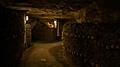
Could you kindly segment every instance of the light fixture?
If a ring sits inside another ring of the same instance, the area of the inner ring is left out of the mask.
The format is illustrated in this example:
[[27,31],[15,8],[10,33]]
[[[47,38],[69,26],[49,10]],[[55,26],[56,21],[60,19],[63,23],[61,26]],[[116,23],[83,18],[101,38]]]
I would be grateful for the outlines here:
[[57,28],[57,20],[54,20],[54,27]]
[[29,19],[29,16],[26,16],[26,21],[30,20]]

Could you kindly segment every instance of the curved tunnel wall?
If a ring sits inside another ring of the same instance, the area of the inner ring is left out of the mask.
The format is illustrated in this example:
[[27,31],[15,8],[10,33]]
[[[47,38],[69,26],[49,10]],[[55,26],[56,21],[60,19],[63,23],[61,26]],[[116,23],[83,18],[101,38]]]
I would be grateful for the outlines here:
[[57,40],[57,29],[55,28],[49,28],[46,24],[39,22],[38,22],[32,31],[32,40],[35,41],[39,41],[48,42],[52,42]]
[[73,59],[73,60],[78,66],[85,67],[100,67],[98,66],[103,67],[119,67],[120,63],[119,65],[120,59],[120,37],[119,39],[120,31],[120,23],[101,23],[97,24],[91,23],[71,23],[69,24],[65,24],[63,30],[63,38],[64,36],[63,41],[64,45],[67,56],[68,56]]

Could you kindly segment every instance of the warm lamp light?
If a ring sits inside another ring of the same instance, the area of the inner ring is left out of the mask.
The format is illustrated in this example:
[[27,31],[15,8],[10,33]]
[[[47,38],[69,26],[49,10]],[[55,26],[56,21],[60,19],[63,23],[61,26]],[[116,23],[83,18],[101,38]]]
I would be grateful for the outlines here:
[[54,27],[57,28],[57,20],[54,20]]
[[28,15],[27,17],[26,15],[26,21],[30,20],[29,19]]

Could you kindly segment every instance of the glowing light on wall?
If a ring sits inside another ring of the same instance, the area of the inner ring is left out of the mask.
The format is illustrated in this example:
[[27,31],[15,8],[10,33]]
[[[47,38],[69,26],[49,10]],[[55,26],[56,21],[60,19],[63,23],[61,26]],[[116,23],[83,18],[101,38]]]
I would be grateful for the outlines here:
[[57,20],[55,20],[51,22],[47,22],[48,27],[51,28],[57,28]]
[[54,20],[54,27],[57,28],[57,20]]
[[30,20],[29,19],[29,16],[26,16],[26,21]]
[[48,27],[50,28],[54,28],[54,25],[49,23],[48,21]]

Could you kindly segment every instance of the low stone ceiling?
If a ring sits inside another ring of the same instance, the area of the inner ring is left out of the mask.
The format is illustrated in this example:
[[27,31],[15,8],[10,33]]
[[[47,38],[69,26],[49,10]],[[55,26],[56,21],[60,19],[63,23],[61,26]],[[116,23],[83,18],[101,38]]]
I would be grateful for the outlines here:
[[28,3],[29,5],[27,6],[30,6],[38,8],[45,7],[50,8],[54,8],[52,7],[62,9],[66,8],[64,9],[68,8],[66,9],[77,8],[75,9],[79,8],[78,9],[91,3],[93,0],[1,0],[0,2],[5,2],[3,3],[15,5],[15,3]]
[[11,2],[13,6],[14,3],[28,3],[30,7],[30,5],[33,7],[39,8],[42,7],[48,7],[49,8],[54,7],[63,9],[64,7],[65,9],[68,8],[69,10],[70,7],[78,9],[85,6],[89,5],[90,3],[94,1],[98,3],[98,4],[102,4],[100,5],[108,8],[118,8],[120,6],[119,2],[120,4],[119,0],[0,0],[0,4],[1,2],[5,4],[10,4]]
[[80,14],[81,10],[80,9],[78,10],[69,10],[65,9],[67,10],[62,9],[58,9],[54,8],[55,9],[45,8],[38,8],[28,7],[24,7],[20,6],[22,7],[18,6],[20,7],[16,6],[9,6],[9,8],[13,9],[22,10],[26,10],[28,15],[34,16],[42,18],[51,18],[49,19],[58,18],[73,18],[74,14],[76,16]]
[[[112,1],[112,0],[107,1],[109,0],[103,1],[105,0],[3,0],[3,3],[2,0],[0,2],[2,2],[2,4],[4,4],[13,9],[24,10],[28,10],[27,14],[38,17],[43,18],[75,18],[73,17],[78,18],[82,16],[85,16],[85,12],[91,10],[93,8],[98,9],[97,6],[98,8],[98,4],[100,9],[101,6],[103,8],[107,6],[107,7],[112,8],[114,7],[115,8],[119,9],[118,5],[116,0]],[[109,5],[113,4],[112,5],[112,6]],[[90,5],[90,9],[89,7]],[[109,3],[110,2],[112,3]],[[8,4],[5,4],[6,3]]]
[[79,18],[80,15],[84,15],[85,11],[85,9],[83,9],[83,8],[88,6],[94,2],[91,0],[26,0],[28,1],[20,2],[14,2],[16,3],[11,2],[9,3],[9,7],[13,9],[24,10],[28,10],[27,14],[28,13],[30,15],[42,18],[51,18],[49,19],[56,18],[61,18],[63,19],[68,18],[66,19],[75,18]]

